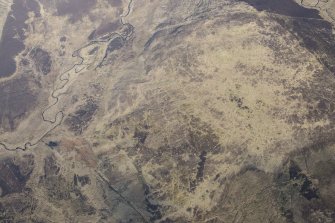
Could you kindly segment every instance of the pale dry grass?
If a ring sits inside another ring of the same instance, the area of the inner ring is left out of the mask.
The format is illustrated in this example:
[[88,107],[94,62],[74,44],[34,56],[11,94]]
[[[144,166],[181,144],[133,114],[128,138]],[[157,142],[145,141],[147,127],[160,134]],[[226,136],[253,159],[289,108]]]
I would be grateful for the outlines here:
[[12,4],[12,0],[0,0],[0,35],[1,37],[3,27],[5,23],[7,16],[7,15],[10,10],[11,4]]

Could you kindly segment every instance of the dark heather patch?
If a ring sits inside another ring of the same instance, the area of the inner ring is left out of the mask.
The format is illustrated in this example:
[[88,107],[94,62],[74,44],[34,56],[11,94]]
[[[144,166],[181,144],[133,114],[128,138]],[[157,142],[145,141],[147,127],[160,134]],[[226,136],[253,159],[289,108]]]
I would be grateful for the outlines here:
[[8,77],[15,73],[16,67],[15,56],[16,56],[25,49],[24,41],[26,37],[25,32],[28,27],[25,22],[28,18],[28,12],[34,12],[36,16],[40,16],[40,9],[38,3],[34,0],[28,0],[24,1],[20,0],[14,0],[10,11],[5,22],[1,38],[0,45],[0,77]]
[[124,45],[125,44],[125,40],[121,37],[117,37],[113,39],[109,44],[105,53],[105,55],[100,66],[101,66],[105,65],[108,60],[109,55],[114,51],[121,49]]
[[197,170],[196,179],[190,182],[190,191],[194,191],[199,183],[203,181],[205,165],[207,153],[206,151],[202,151],[199,157],[200,161],[198,163]]
[[292,161],[289,167],[289,172],[290,180],[294,181],[298,181],[302,182],[299,184],[297,183],[295,184],[299,189],[300,194],[306,198],[308,200],[310,200],[314,198],[316,199],[319,198],[318,193],[318,189],[314,187],[311,180],[304,174],[303,173],[299,166],[293,162]]
[[142,131],[136,128],[135,132],[133,137],[139,141],[137,142],[141,142],[139,143],[144,144],[146,139],[149,134],[147,131]]
[[81,187],[86,186],[84,185],[90,184],[91,180],[90,180],[89,176],[85,175],[84,176],[80,176],[76,174],[74,176],[74,184],[75,186],[79,186],[79,183]]
[[294,215],[292,211],[288,209],[289,210],[285,210],[283,207],[282,210],[282,215],[287,219],[285,220],[289,223],[293,223],[294,221]]
[[30,89],[28,80],[25,78],[19,78],[21,79],[16,79],[5,82],[0,84],[0,106],[1,104],[0,113],[0,129],[7,131],[14,131],[19,123],[19,120],[26,116],[31,109],[36,105],[37,95]]
[[90,52],[89,50],[89,55],[93,55],[94,54],[98,51],[99,47],[98,46],[94,47]]
[[34,0],[25,0],[27,1],[23,1],[21,2],[25,2],[26,6],[26,7],[30,12],[34,12],[35,16],[37,17],[41,17],[40,8],[40,6],[38,2]]
[[292,0],[240,0],[247,3],[252,6],[259,11],[267,11],[273,13],[289,16],[295,17],[314,18],[318,19],[322,19],[322,18],[319,14],[318,10],[305,8],[300,5],[294,1]]
[[122,5],[122,0],[108,0],[108,3],[113,7],[121,7]]
[[119,20],[118,21],[106,23],[107,24],[102,24],[89,35],[88,39],[91,40],[92,40],[100,36],[102,36],[108,33],[114,32],[122,26],[122,25]]
[[97,1],[95,0],[84,1],[82,0],[68,0],[66,1],[62,1],[57,3],[57,14],[60,16],[69,16],[71,22],[75,22],[79,20],[83,17],[88,14],[91,9],[95,6]]
[[[290,160],[284,163],[280,171],[273,178],[277,185],[276,194],[278,204],[281,206],[280,210],[289,223],[298,222],[327,222],[334,222],[335,218],[334,187],[334,183],[333,179],[335,167],[335,163],[327,152],[324,153],[325,145],[318,145],[307,148],[303,151],[297,152],[290,154]],[[291,204],[287,205],[289,200]]]
[[60,42],[66,42],[67,38],[64,36],[63,36],[60,38]]
[[124,41],[122,37],[117,37],[113,39],[109,44],[107,49],[107,53],[110,53],[114,51],[122,48],[124,44]]
[[92,39],[96,38],[95,32],[97,31],[95,30],[93,30],[88,37],[88,40],[94,40]]
[[89,122],[93,119],[93,117],[98,108],[98,107],[96,103],[92,101],[88,101],[85,105],[81,106],[74,114],[70,114],[68,118],[65,120],[65,124],[68,125],[69,129],[75,133],[77,135],[81,134],[88,126]]
[[199,155],[200,160],[198,164],[197,171],[198,169],[196,177],[197,181],[203,181],[204,171],[206,159],[207,153],[208,152],[204,151],[200,154],[200,157]]
[[34,62],[36,69],[45,75],[47,75],[51,70],[52,62],[50,54],[46,51],[40,48],[35,48],[30,52],[30,56]]
[[58,146],[60,144],[58,142],[54,141],[49,141],[47,145],[52,148],[54,148]]
[[143,184],[145,200],[146,209],[151,215],[150,219],[152,223],[153,222],[162,218],[161,207],[152,197],[151,190],[150,192],[150,187],[146,184],[145,183]]
[[26,159],[30,159],[26,162],[21,162],[22,166],[20,166],[14,163],[12,159],[8,158],[0,161],[0,187],[2,192],[0,196],[2,197],[7,195],[9,194],[22,192],[25,187],[26,184],[33,169],[34,162],[33,161],[33,157],[31,156],[27,156]]
[[319,20],[292,20],[289,26],[293,28],[293,33],[296,33],[302,41],[302,45],[308,49],[317,56],[320,62],[332,72],[335,73],[335,37],[332,32],[332,26],[330,22]]
[[274,18],[279,24],[289,31],[301,41],[301,45],[307,49],[316,56],[323,65],[330,71],[334,73],[335,71],[335,37],[333,34],[333,29],[331,23],[324,20],[299,19],[295,18],[288,19]]
[[315,9],[308,9],[303,7],[291,0],[242,0],[260,11],[266,11],[292,17],[286,18],[282,18],[273,16],[274,20],[278,22],[284,29],[288,30],[301,41],[301,45],[313,53],[326,68],[333,73],[335,73],[335,37],[333,33],[333,28],[331,23],[323,19]]
[[60,170],[60,168],[55,156],[54,155],[50,155],[44,159],[44,176],[42,177],[46,177],[57,176],[59,174]]
[[60,165],[56,158],[53,154],[46,157],[45,156],[44,163],[44,175],[40,176],[39,182],[39,186],[44,188],[46,192],[46,199],[53,202],[57,201],[58,202],[62,200],[69,200],[74,198],[72,197],[71,199],[71,192],[74,192],[71,184],[66,180],[64,176],[62,176],[61,171]]

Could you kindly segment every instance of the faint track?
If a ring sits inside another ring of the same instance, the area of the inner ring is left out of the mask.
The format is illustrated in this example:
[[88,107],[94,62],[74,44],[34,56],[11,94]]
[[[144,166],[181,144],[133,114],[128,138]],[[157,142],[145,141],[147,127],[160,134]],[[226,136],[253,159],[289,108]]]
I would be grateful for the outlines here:
[[118,195],[124,202],[140,216],[143,221],[143,222],[147,223],[149,222],[144,215],[132,202],[122,195],[122,193],[120,192],[114,187],[112,185],[109,181],[104,175],[97,171],[96,170],[96,174],[100,177],[102,181],[106,183],[110,189]]

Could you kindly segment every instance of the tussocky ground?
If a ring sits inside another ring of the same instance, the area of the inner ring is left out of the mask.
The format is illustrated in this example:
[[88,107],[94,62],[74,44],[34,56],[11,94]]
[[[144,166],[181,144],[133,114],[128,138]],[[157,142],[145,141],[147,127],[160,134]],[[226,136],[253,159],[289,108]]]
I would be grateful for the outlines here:
[[335,216],[335,90],[335,1],[251,0],[150,0],[54,0],[14,0],[7,16],[0,14],[4,21],[0,47],[0,220],[4,222],[162,222],[203,222],[212,223],[235,222],[290,222],[335,222]]

